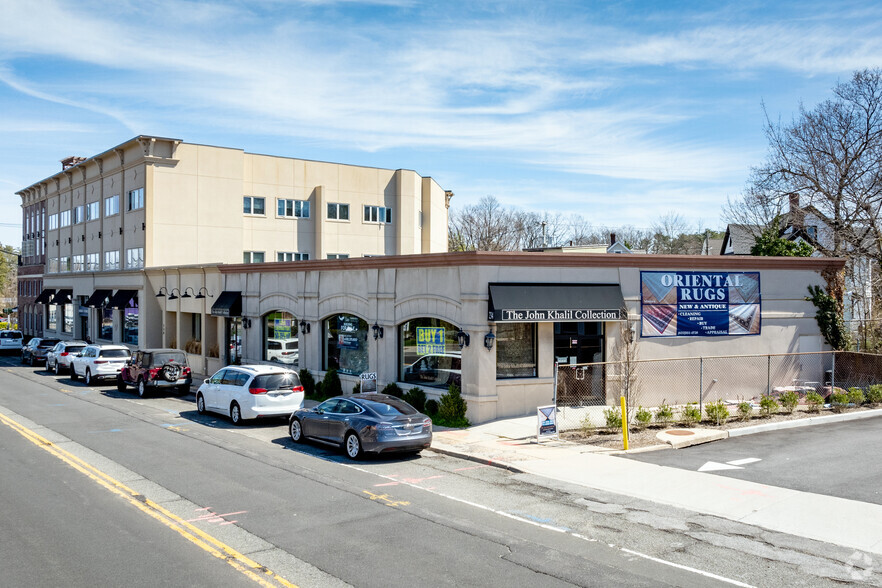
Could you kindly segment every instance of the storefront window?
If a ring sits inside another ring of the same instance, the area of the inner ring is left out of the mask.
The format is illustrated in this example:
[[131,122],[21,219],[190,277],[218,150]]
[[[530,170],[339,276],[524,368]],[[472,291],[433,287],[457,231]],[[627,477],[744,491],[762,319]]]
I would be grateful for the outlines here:
[[57,315],[58,305],[53,304],[49,304],[47,307],[47,330],[53,332],[57,330]]
[[323,321],[323,346],[324,356],[323,369],[328,370],[334,369],[343,374],[358,375],[368,370],[368,326],[367,322],[354,315],[346,314],[340,314],[329,317]]
[[103,340],[112,341],[113,339],[113,309],[109,307],[103,306],[100,309],[100,328],[98,337]]
[[448,388],[452,383],[461,386],[461,351],[456,336],[459,328],[443,320],[428,317],[413,319],[399,326],[399,357],[400,377],[402,381],[428,387]]
[[128,304],[124,310],[123,317],[123,343],[137,345],[138,343],[138,330],[139,308],[138,299],[136,295]]
[[280,311],[264,314],[264,336],[263,359],[267,361],[271,361],[284,364],[295,370],[299,364],[299,344],[297,319],[291,313]]
[[73,333],[73,324],[74,320],[73,309],[73,304],[66,304],[61,306],[63,314],[62,333]]
[[536,327],[535,323],[499,323],[496,329],[496,343],[497,347],[496,356],[497,361],[496,374],[497,379],[537,377]]

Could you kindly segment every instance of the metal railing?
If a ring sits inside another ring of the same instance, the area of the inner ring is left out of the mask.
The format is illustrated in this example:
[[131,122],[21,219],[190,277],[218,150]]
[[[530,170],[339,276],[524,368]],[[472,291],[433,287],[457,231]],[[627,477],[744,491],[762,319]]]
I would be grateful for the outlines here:
[[604,410],[619,406],[621,395],[626,398],[629,416],[640,406],[648,409],[664,405],[682,406],[692,402],[702,411],[706,403],[721,400],[732,404],[745,401],[756,402],[764,395],[776,396],[787,391],[793,391],[803,398],[811,391],[826,397],[834,388],[864,387],[882,382],[882,355],[853,352],[815,352],[789,354],[722,356],[640,360],[581,364],[559,364],[557,371],[556,404],[558,408],[558,426],[562,431],[580,428],[587,417],[596,427],[605,425]]

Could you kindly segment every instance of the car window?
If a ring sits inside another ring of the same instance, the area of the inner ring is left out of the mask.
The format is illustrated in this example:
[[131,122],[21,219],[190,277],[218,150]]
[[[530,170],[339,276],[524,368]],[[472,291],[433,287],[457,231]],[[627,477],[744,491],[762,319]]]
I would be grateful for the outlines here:
[[372,396],[369,398],[364,398],[360,400],[375,412],[381,415],[412,415],[417,413],[418,411],[405,402],[393,397],[386,397]]
[[330,399],[318,405],[317,409],[319,409],[323,412],[332,412],[330,413],[336,412],[336,407],[338,403],[338,399]]
[[228,370],[222,369],[217,372],[210,378],[209,382],[213,384],[220,384],[225,376]]
[[113,358],[125,358],[129,357],[129,351],[122,349],[105,349],[101,350],[98,356],[102,357]]
[[[153,353],[153,365],[159,366],[171,361],[173,361],[180,364],[187,365],[187,360],[185,354],[172,352],[165,352],[161,353]],[[147,360],[149,361],[149,356],[147,356]]]
[[362,412],[362,409],[356,404],[350,401],[346,400],[340,400],[337,407],[337,412],[343,414],[356,414]]
[[267,341],[267,349],[272,350],[276,350],[281,349],[281,343],[277,341]]
[[285,348],[289,350],[297,350],[299,342],[297,341],[290,341],[285,344]]
[[222,380],[220,383],[224,385],[238,385],[239,377],[241,373],[235,370],[226,370]]
[[57,343],[52,350],[54,352],[62,351],[64,348],[65,347],[63,343]]
[[63,350],[68,352],[71,353],[76,353],[81,351],[86,347],[83,345],[65,345],[63,349]]
[[5,332],[0,333],[0,338],[7,339],[18,339],[22,338],[22,337],[21,333],[11,332],[7,331],[3,331]]
[[251,387],[257,388],[261,388],[269,390],[289,390],[301,385],[298,375],[294,373],[278,373],[276,374],[263,374],[256,377]]
[[55,339],[44,339],[39,343],[39,347],[43,347],[46,348],[51,347],[57,344],[61,340]]

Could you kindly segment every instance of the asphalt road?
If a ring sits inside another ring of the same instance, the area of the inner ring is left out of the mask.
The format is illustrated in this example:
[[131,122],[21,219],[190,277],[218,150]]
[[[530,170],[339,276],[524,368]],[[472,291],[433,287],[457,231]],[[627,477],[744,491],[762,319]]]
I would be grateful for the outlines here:
[[[369,459],[355,464],[330,447],[290,442],[283,422],[261,422],[237,429],[224,417],[197,414],[192,399],[162,396],[144,399],[106,385],[88,387],[2,358],[0,362],[0,411],[146,497],[215,540],[300,586],[446,586],[691,586],[746,585],[830,585],[852,578],[848,551],[739,524],[485,466],[429,452],[410,459]],[[0,562],[16,561],[17,585],[65,583],[70,586],[239,584],[250,579],[48,453],[0,422],[3,511],[0,529]],[[124,581],[108,580],[108,568],[130,570]]]
[[878,451],[879,441],[882,437],[882,416],[867,419],[775,431],[740,437],[680,449],[629,455],[627,458],[655,464],[697,471],[701,469],[716,474],[774,486],[877,504],[882,504],[882,488],[878,485],[882,475],[882,452]]

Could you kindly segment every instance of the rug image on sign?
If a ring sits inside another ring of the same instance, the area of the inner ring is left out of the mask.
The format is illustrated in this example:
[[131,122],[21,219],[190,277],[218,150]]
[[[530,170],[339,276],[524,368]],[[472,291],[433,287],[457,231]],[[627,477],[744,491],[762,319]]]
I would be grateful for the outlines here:
[[741,305],[730,305],[729,310],[729,332],[731,335],[752,334],[758,334],[760,329],[760,306],[757,304],[745,304]]
[[674,305],[645,305],[643,308],[643,317],[642,336],[676,335],[676,323],[677,307]]

